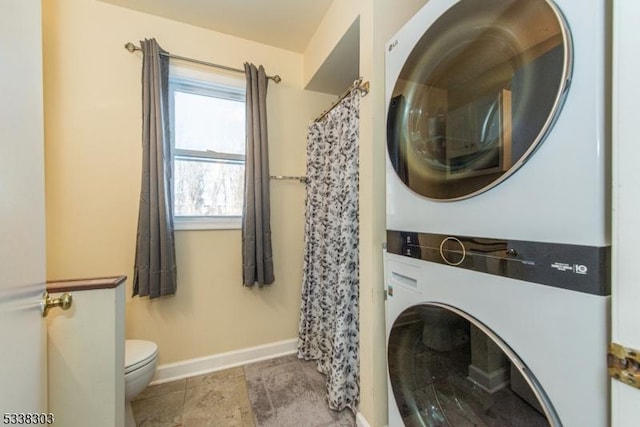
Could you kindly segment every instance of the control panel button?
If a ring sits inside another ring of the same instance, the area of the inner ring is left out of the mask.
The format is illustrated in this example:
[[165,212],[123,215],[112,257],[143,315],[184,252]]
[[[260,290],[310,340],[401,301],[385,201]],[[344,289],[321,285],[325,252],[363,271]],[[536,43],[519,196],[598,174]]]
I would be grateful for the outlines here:
[[464,246],[462,242],[458,239],[450,236],[443,239],[440,245],[440,254],[442,258],[447,264],[455,266],[460,265],[464,260],[466,255],[466,251]]

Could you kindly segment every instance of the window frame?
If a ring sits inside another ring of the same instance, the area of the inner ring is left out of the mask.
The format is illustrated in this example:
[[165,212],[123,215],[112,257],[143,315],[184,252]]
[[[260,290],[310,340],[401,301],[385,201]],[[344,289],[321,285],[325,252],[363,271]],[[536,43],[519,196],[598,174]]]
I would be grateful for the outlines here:
[[[235,79],[231,80],[215,79],[212,74],[205,79],[200,76],[195,77],[178,72],[170,72],[169,83],[169,109],[171,154],[172,168],[175,172],[175,160],[185,160],[209,162],[221,161],[246,165],[246,155],[240,154],[218,152],[211,150],[204,151],[175,148],[175,92],[181,92],[241,102],[246,106],[246,88],[240,85],[240,80]],[[213,216],[178,216],[173,212],[174,230],[205,230],[228,229],[241,229],[242,215],[225,216],[221,215]],[[172,210],[175,210],[175,178],[171,182]]]

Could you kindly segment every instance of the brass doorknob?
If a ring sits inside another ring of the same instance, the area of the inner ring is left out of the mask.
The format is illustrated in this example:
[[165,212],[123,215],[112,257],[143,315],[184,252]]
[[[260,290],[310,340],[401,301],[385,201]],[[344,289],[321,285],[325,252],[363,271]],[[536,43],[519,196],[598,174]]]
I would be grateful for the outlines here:
[[45,290],[41,304],[42,317],[46,317],[50,309],[54,307],[59,307],[63,310],[67,310],[71,307],[73,299],[71,294],[67,293],[62,294],[59,298],[51,298]]

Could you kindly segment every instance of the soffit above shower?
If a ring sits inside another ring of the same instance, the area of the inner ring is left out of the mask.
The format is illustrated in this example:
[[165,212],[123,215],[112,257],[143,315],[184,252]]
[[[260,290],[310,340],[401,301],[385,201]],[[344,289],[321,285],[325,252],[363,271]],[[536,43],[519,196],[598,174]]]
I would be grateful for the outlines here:
[[104,2],[149,14],[159,16],[177,21],[296,52],[302,53],[334,0],[282,0],[274,1],[252,0],[118,0],[99,0]]
[[351,25],[326,58],[305,87],[307,89],[335,95],[339,95],[359,77],[359,55],[360,33],[359,16]]

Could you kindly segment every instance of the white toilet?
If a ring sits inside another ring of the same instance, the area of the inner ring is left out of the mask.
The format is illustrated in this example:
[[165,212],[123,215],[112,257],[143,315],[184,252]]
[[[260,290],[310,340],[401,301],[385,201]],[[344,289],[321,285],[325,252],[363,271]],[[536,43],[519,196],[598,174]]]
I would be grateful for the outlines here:
[[154,342],[141,340],[125,340],[125,427],[135,427],[136,425],[131,406],[131,400],[144,390],[151,380],[155,373],[158,354],[158,347]]

